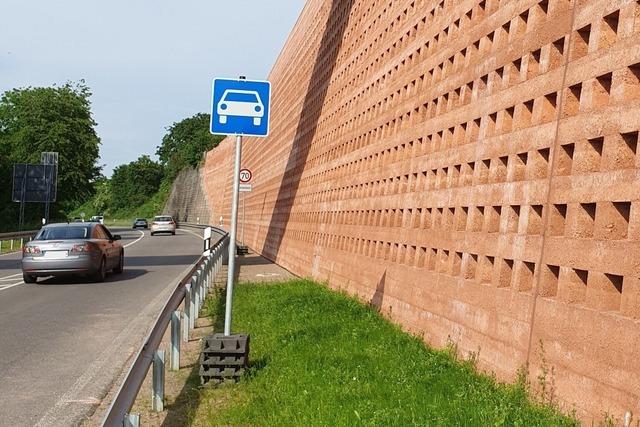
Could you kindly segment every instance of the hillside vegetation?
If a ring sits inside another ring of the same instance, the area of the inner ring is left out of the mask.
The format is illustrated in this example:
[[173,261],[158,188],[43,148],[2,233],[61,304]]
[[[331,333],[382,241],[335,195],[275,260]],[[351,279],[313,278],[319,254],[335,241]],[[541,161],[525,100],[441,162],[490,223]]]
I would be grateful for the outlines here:
[[[12,202],[13,172],[13,165],[23,163],[40,164],[42,152],[58,152],[58,166],[57,201],[51,205],[50,219],[64,219],[70,211],[93,195],[95,183],[101,175],[101,169],[98,164],[100,141],[95,128],[96,124],[92,115],[90,98],[91,94],[90,89],[82,81],[78,83],[67,83],[61,86],[45,87],[31,87],[15,89],[5,92],[0,99],[0,231],[14,231],[18,226],[20,204]],[[25,208],[25,228],[32,228],[39,224],[44,214],[44,203],[26,203]]]
[[172,183],[180,171],[185,168],[198,166],[207,151],[217,146],[221,138],[209,134],[209,114],[198,114],[174,124],[168,128],[160,146],[157,147],[158,162],[153,161],[149,156],[143,155],[135,161],[116,167],[110,180],[103,177],[96,182],[94,195],[69,213],[72,218],[83,215],[87,218],[91,216],[101,214],[105,216],[107,223],[129,221],[136,217],[148,218],[161,214],[171,191]]
[[[148,217],[161,213],[171,190],[172,182],[183,168],[199,166],[205,152],[214,148],[223,138],[209,134],[209,115],[201,113],[177,122],[166,128],[166,133],[156,150],[157,161],[146,154],[131,162],[117,166],[111,177],[104,176],[99,161],[100,141],[91,109],[91,92],[83,81],[58,86],[14,89],[6,92],[0,97],[0,220],[0,231],[16,231],[19,226],[19,203],[12,202],[13,165],[19,163],[40,164],[42,151],[59,153],[57,200],[51,204],[49,222],[62,221],[82,216],[104,215],[108,221],[115,219],[130,220],[135,217]],[[44,203],[26,203],[24,229],[38,228],[44,215]],[[104,149],[118,149],[102,145]]]

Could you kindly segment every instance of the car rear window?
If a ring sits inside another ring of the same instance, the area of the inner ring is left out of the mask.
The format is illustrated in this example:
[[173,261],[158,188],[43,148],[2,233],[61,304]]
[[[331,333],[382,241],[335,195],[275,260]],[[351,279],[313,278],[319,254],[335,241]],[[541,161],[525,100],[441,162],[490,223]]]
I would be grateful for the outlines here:
[[159,217],[155,217],[155,221],[173,221],[173,218],[169,216],[157,216]]
[[90,234],[91,227],[67,226],[66,227],[55,227],[45,228],[41,230],[35,238],[35,240],[61,240],[84,239],[88,238]]

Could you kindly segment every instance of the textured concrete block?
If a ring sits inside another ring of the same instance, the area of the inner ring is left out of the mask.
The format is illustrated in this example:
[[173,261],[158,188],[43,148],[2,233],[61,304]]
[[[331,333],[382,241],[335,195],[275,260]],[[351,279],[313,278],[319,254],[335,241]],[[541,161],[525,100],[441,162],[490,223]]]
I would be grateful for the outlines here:
[[[584,418],[640,411],[637,400],[640,365],[630,343],[640,342],[639,318],[640,234],[638,133],[640,124],[640,3],[627,0],[472,1],[466,2],[423,0],[386,3],[340,0],[309,0],[269,77],[274,87],[271,134],[265,141],[248,138],[243,147],[243,164],[254,171],[254,191],[246,195],[246,238],[248,246],[299,275],[311,276],[370,301],[374,295],[381,311],[410,330],[419,330],[428,342],[438,346],[455,336],[461,349],[481,350],[481,367],[509,380],[527,363],[537,370],[539,341],[548,349],[547,362],[556,369],[558,401]],[[232,142],[228,139],[207,155],[203,176],[213,221],[229,226]]]

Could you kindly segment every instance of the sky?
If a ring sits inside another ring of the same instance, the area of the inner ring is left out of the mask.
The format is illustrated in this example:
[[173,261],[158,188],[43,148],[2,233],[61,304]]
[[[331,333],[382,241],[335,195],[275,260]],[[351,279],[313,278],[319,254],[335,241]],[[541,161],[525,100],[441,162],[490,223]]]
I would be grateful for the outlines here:
[[83,79],[92,91],[92,109],[102,143],[100,153],[105,175],[109,176],[115,166],[135,160],[142,154],[154,154],[168,126],[192,115],[210,110],[210,92],[212,77],[236,77],[243,74],[249,79],[266,79],[304,5],[305,0],[138,0],[89,1],[85,0],[0,0],[0,92],[20,87],[48,86]]

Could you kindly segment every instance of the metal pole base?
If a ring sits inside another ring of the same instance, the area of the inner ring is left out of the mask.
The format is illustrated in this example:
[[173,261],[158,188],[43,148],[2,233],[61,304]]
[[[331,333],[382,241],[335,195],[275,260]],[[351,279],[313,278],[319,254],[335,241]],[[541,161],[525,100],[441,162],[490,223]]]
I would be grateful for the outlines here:
[[249,351],[250,335],[242,334],[225,335],[221,333],[216,333],[206,337],[203,350],[200,356],[200,373],[201,383],[204,384],[210,381],[220,382],[226,380],[236,380],[240,378],[248,366],[249,358]]

